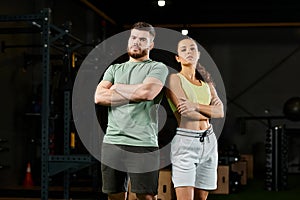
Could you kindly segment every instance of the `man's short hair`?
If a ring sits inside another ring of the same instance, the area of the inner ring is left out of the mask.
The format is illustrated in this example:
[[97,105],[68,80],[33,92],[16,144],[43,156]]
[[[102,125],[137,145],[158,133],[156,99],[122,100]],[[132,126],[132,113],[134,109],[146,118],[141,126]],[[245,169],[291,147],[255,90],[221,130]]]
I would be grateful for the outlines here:
[[138,22],[136,23],[132,26],[132,29],[143,30],[149,32],[150,34],[151,35],[152,35],[154,40],[156,33],[154,28],[151,24],[144,22]]

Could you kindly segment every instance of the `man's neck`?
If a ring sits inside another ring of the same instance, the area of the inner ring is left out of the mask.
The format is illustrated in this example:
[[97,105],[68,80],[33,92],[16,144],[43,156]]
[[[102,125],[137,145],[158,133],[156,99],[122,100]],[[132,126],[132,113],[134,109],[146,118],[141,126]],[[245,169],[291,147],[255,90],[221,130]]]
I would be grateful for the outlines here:
[[132,62],[142,62],[148,60],[149,60],[149,55],[146,55],[146,56],[138,58],[129,57],[129,61]]

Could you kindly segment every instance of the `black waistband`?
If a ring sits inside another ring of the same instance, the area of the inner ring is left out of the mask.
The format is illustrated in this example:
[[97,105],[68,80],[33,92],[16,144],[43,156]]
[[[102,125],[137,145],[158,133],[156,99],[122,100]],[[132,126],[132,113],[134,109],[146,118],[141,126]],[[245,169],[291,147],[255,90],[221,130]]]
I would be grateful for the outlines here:
[[178,135],[185,136],[189,137],[200,138],[200,142],[203,142],[205,137],[206,137],[212,134],[213,132],[212,126],[210,126],[207,130],[201,131],[196,131],[187,129],[177,128],[177,132],[176,134]]

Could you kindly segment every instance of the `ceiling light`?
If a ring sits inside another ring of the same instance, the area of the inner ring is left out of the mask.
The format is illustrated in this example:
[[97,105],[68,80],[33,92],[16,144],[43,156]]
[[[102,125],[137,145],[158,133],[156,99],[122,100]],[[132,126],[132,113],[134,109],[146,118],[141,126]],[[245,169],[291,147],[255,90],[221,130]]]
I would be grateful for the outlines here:
[[158,6],[162,7],[165,6],[165,0],[158,0]]
[[183,34],[181,35],[187,35],[188,34],[188,30],[186,29],[182,29],[181,33]]

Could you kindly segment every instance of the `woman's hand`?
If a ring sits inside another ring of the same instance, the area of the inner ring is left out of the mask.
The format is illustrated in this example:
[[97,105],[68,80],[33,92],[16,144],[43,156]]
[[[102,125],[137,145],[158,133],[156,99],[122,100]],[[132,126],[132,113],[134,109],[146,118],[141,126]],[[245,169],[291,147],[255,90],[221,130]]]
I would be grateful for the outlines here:
[[198,110],[198,104],[196,103],[194,103],[190,101],[185,98],[180,98],[180,102],[177,106],[177,111],[178,109],[179,114],[183,115],[189,112],[196,111]]

